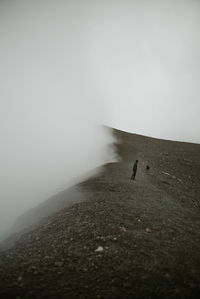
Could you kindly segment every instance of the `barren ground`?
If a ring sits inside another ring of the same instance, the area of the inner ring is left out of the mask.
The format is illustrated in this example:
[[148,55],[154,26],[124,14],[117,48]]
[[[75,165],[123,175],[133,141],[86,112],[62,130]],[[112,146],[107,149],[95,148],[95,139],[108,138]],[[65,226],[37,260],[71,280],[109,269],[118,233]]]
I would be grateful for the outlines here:
[[[115,130],[115,135],[122,141],[117,147],[122,160],[118,163],[107,164],[100,175],[81,183],[77,187],[87,199],[68,208],[63,209],[46,219],[40,226],[21,236],[13,247],[0,253],[0,298],[7,298],[135,298],[199,298],[200,288],[200,217],[199,213],[200,201],[200,145],[158,140],[137,135],[129,134]],[[139,159],[138,171],[135,182],[130,180],[132,165],[135,158]],[[145,168],[146,164],[150,165],[150,173],[146,173]]]

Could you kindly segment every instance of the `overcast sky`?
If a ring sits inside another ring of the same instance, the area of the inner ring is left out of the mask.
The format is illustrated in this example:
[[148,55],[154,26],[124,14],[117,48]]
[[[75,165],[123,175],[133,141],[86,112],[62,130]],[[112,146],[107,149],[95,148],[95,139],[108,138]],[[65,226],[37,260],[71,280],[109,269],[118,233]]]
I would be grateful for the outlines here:
[[66,1],[37,0],[33,1],[23,0],[0,0],[0,134],[1,140],[0,171],[0,225],[7,223],[23,211],[45,199],[50,195],[65,187],[73,180],[94,167],[113,160],[113,155],[108,149],[113,138],[98,126],[104,124],[135,133],[168,139],[200,142],[200,103],[199,99],[200,91],[199,83],[200,69],[200,0],[162,0],[114,1],[104,0]]
[[199,82],[200,78],[200,1],[192,0],[157,0],[147,0],[135,1],[104,1],[100,1],[93,18],[95,25],[93,29],[91,56],[96,82],[102,96],[110,104],[109,124],[128,131],[162,138],[195,142],[200,142],[200,86]]

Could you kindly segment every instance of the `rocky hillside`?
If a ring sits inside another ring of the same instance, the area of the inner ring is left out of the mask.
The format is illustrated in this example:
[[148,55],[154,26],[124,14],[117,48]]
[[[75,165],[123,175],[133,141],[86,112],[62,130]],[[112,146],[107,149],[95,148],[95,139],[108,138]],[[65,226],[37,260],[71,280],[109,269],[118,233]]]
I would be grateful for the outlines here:
[[[200,171],[200,145],[160,140],[113,130],[120,143],[116,145],[122,161],[104,166],[104,171],[99,175],[81,183],[76,188],[86,199],[68,208],[62,208],[52,215],[45,218],[41,224],[21,236],[12,248],[0,252],[0,298],[135,298],[198,298],[200,290],[200,220],[199,209],[200,189],[199,185]],[[139,161],[138,170],[135,181],[130,180],[133,162],[137,157]],[[146,171],[147,163],[150,167],[150,171]]]
[[146,165],[150,165],[150,171],[152,182],[156,184],[181,202],[190,207],[194,206],[200,208],[200,144],[189,143],[164,140],[152,138],[134,134],[130,134],[122,131],[115,130],[114,133],[117,138],[122,143],[117,146],[119,154],[122,157],[123,161],[132,161],[136,155],[140,160],[140,164],[144,171]]

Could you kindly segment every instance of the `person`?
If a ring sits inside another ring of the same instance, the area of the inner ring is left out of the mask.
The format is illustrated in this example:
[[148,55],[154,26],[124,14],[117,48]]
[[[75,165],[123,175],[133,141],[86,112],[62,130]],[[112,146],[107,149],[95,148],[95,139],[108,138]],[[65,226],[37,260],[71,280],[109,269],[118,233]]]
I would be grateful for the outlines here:
[[137,170],[138,160],[136,160],[133,166],[133,172],[131,178],[131,180],[135,180],[135,178]]

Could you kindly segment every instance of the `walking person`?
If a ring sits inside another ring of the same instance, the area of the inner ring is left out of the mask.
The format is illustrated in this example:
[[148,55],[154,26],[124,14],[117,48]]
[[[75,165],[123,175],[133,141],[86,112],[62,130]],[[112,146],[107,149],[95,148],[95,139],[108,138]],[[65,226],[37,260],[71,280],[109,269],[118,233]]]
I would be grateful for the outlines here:
[[131,178],[131,180],[135,180],[135,178],[137,170],[138,160],[136,160],[133,166],[133,172]]

